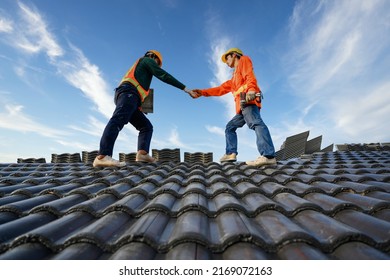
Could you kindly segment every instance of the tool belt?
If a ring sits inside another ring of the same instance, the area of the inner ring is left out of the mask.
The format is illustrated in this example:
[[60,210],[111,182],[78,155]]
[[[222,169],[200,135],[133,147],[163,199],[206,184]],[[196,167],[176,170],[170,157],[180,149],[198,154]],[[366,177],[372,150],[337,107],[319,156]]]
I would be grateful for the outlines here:
[[[247,93],[245,92],[240,92],[240,107],[242,111],[247,105],[246,96]],[[257,97],[260,103],[262,98],[262,93],[260,92],[261,93],[256,93],[256,97],[255,100]]]

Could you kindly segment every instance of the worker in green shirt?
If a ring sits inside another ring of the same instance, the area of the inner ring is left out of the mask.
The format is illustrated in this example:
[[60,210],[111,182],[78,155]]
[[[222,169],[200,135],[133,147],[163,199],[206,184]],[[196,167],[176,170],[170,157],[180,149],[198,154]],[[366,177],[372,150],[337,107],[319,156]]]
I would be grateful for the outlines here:
[[139,131],[138,140],[138,148],[135,161],[152,163],[156,160],[149,155],[150,145],[153,131],[153,127],[150,121],[140,109],[142,103],[149,94],[151,81],[154,76],[164,82],[184,91],[194,98],[196,94],[190,90],[183,84],[167,72],[161,68],[163,59],[161,53],[155,50],[149,50],[144,56],[137,60],[124,76],[115,91],[115,100],[116,108],[111,118],[106,126],[100,141],[99,153],[93,163],[93,167],[103,167],[112,166],[121,167],[126,165],[126,162],[121,162],[112,158],[113,150],[115,142],[119,133],[126,124],[130,123]]

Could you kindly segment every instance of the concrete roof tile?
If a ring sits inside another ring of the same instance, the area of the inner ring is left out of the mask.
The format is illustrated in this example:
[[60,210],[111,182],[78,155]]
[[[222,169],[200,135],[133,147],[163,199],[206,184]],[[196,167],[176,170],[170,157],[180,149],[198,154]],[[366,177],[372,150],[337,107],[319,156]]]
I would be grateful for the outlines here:
[[153,164],[129,163],[125,167],[93,168],[91,162],[61,163],[22,162],[15,164],[0,164],[0,259],[390,259],[390,151],[362,151],[316,153],[306,157],[280,161],[276,166],[257,167],[249,166],[242,162],[233,163],[161,161]]

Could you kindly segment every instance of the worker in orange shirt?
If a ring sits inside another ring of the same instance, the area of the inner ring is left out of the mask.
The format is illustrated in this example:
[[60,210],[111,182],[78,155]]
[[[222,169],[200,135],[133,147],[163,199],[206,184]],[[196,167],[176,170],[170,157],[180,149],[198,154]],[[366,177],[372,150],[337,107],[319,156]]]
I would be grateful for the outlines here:
[[149,94],[149,90],[153,75],[164,82],[184,91],[194,98],[196,95],[183,84],[167,72],[162,69],[162,57],[161,53],[155,50],[148,50],[144,56],[137,60],[124,76],[115,91],[115,102],[116,108],[111,118],[105,128],[100,141],[99,153],[93,163],[93,167],[106,167],[110,166],[121,167],[127,164],[112,158],[113,148],[118,135],[124,126],[128,123],[132,124],[139,132],[138,139],[138,148],[136,156],[136,161],[141,162],[152,163],[156,161],[149,153],[150,145],[153,132],[153,127],[150,121],[140,109],[142,103]]
[[[255,131],[257,148],[260,154],[258,158],[250,161],[246,161],[246,165],[256,166],[271,165],[276,163],[274,146],[268,128],[262,119],[260,114],[261,102],[261,97],[257,97],[261,91],[259,87],[254,73],[251,59],[243,54],[241,50],[237,48],[231,48],[222,55],[222,61],[227,64],[230,68],[235,68],[231,79],[216,87],[205,89],[195,89],[196,97],[203,96],[221,96],[230,92],[233,94],[235,100],[236,114],[227,124],[225,129],[226,147],[226,152],[220,160],[222,162],[233,162],[237,160],[237,138],[236,129],[242,127],[247,124],[249,128]],[[242,100],[246,104],[243,106]]]

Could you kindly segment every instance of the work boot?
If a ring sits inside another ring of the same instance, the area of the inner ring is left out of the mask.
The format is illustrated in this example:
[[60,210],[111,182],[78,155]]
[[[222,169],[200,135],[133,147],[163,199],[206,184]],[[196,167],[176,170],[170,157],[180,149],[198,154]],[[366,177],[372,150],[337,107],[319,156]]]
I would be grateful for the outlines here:
[[152,157],[148,154],[143,154],[139,152],[137,152],[136,158],[136,162],[139,162],[152,163],[156,162],[156,159]]
[[236,157],[236,153],[231,153],[233,154],[226,154],[221,157],[220,162],[234,162],[238,159]]
[[93,167],[122,167],[126,166],[126,164],[125,162],[121,162],[112,158],[111,156],[105,156],[101,158],[99,157],[101,156],[97,156],[94,161],[93,163]]
[[246,161],[246,164],[252,166],[257,166],[272,165],[276,165],[276,158],[272,158],[270,159],[264,156],[259,156],[256,160],[250,161]]

